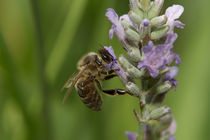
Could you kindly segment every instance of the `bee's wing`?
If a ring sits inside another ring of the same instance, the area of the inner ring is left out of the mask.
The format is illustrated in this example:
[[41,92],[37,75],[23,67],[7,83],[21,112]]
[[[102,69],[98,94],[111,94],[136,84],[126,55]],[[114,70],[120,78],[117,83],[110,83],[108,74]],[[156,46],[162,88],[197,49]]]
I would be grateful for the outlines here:
[[71,92],[73,88],[77,82],[81,75],[83,73],[85,69],[81,70],[78,74],[78,72],[75,72],[68,80],[64,85],[62,89],[67,88],[69,89],[67,90],[63,99],[63,103],[64,103],[66,99],[67,99]]
[[65,88],[69,88],[70,87],[72,82],[76,77],[78,74],[78,72],[74,72],[65,83],[62,88],[61,91],[65,90],[63,89]]

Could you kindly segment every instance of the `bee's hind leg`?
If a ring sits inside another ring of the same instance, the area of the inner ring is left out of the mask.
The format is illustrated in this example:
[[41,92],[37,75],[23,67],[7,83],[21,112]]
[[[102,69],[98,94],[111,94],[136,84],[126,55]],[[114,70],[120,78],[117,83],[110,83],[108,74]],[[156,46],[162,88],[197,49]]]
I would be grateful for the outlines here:
[[96,84],[99,89],[100,90],[104,93],[110,95],[123,95],[127,93],[129,93],[129,92],[123,89],[112,89],[106,90],[102,89],[102,87],[99,81],[97,80],[95,80]]
[[103,90],[102,89],[103,93],[110,95],[123,95],[127,93],[129,93],[123,89],[111,89],[109,90]]

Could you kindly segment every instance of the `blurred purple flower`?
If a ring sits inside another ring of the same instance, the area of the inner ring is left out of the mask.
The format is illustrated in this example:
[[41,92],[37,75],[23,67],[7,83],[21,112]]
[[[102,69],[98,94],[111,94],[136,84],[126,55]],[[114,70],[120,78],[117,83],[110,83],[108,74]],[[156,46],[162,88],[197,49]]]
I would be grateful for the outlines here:
[[[161,135],[165,135],[169,133],[169,134],[173,135],[176,131],[176,126],[177,128],[176,122],[177,121],[173,120],[168,128],[161,133]],[[170,139],[169,138],[169,140],[170,140]],[[173,140],[173,139],[172,138],[172,140]]]
[[169,140],[175,140],[177,139],[173,136],[172,136],[167,139]]
[[159,68],[163,68],[167,65],[170,65],[174,60],[176,64],[180,64],[181,62],[178,54],[174,53],[173,50],[173,44],[177,38],[177,34],[172,33],[168,35],[166,40],[165,43],[156,47],[154,45],[152,41],[151,41],[147,44],[149,45],[142,48],[144,49],[142,49],[145,55],[144,60],[140,62],[139,61],[138,68],[140,69],[144,67],[145,67],[149,70],[150,74],[153,78],[157,77],[159,73]]
[[167,9],[165,13],[165,15],[167,18],[167,22],[166,24],[170,26],[170,30],[167,32],[169,33],[173,32],[174,27],[183,28],[184,28],[185,25],[181,22],[179,20],[175,20],[177,19],[181,16],[184,11],[184,7],[180,5],[174,5],[168,8]]
[[127,130],[126,134],[128,138],[128,140],[136,140],[137,134],[136,133],[132,133],[128,131]]

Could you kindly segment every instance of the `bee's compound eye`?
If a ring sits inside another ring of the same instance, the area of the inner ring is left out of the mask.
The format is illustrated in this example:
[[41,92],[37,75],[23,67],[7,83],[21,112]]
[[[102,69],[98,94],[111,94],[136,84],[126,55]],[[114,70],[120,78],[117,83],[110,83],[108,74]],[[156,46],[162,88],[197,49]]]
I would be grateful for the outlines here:
[[103,54],[102,57],[103,60],[107,60],[109,58],[107,56]]
[[99,53],[103,61],[107,62],[105,63],[110,63],[112,61],[112,57],[107,50],[103,49],[98,51],[100,52]]
[[103,53],[102,58],[105,62],[110,63],[112,60],[108,55],[104,54]]

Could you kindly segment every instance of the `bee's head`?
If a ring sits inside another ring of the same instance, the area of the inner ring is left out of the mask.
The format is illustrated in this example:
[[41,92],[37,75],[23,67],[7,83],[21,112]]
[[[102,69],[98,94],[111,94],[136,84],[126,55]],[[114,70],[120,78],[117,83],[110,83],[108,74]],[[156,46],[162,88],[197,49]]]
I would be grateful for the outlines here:
[[113,60],[113,56],[105,49],[103,48],[98,51],[99,56],[103,59],[102,60],[108,64],[112,62]]

